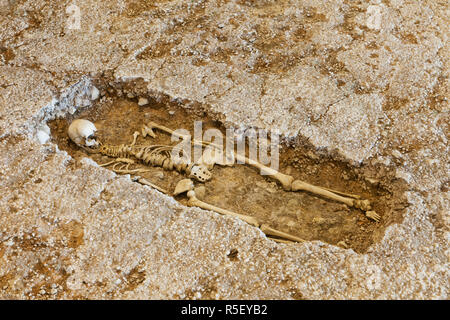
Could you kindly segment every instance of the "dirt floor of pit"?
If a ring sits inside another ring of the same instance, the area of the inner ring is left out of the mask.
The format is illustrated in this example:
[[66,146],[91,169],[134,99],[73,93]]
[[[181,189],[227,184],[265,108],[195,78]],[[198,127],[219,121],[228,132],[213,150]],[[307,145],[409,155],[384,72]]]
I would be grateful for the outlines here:
[[[206,191],[202,199],[210,204],[239,213],[256,217],[262,222],[268,224],[272,227],[308,240],[319,240],[346,248],[351,248],[360,253],[366,252],[370,246],[381,239],[387,226],[401,222],[404,210],[408,205],[404,197],[405,185],[402,180],[396,179],[389,167],[365,165],[357,168],[328,156],[319,155],[308,143],[298,140],[294,149],[283,144],[280,148],[280,171],[307,182],[347,193],[357,194],[371,201],[373,208],[381,217],[381,221],[377,223],[367,218],[360,210],[304,192],[287,192],[269,178],[261,176],[257,170],[245,165],[235,165],[231,167],[214,166],[212,179],[204,184]],[[216,128],[225,133],[225,129],[219,122],[198,109],[186,109],[173,104],[161,103],[149,97],[150,103],[143,107],[138,105],[137,98],[126,99],[113,96],[102,100],[92,107],[67,118],[51,121],[49,125],[51,129],[53,142],[77,160],[88,156],[100,164],[108,162],[111,158],[95,154],[89,155],[79,148],[67,138],[67,128],[73,119],[84,118],[94,122],[98,130],[97,135],[100,141],[111,144],[130,144],[134,131],[138,131],[150,120],[174,129],[184,128],[193,133],[194,121],[203,121],[203,129]],[[132,168],[146,168],[150,171],[138,174],[172,193],[178,181],[186,177],[174,171],[166,171],[161,168],[138,165]],[[171,144],[170,136],[158,131],[156,139],[139,137],[138,144]],[[177,196],[177,200],[184,204],[187,202],[185,196]],[[196,187],[203,185],[196,182]]]

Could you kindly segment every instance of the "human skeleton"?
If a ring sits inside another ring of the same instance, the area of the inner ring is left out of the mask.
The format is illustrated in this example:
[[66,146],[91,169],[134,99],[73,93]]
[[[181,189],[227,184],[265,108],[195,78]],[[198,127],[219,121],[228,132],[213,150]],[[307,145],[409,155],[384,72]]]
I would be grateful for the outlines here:
[[[95,126],[87,120],[79,119],[72,122],[69,128],[68,133],[71,140],[89,153],[98,153],[113,158],[113,160],[100,166],[111,166],[114,172],[131,174],[149,171],[145,169],[130,169],[130,165],[138,161],[149,166],[159,166],[166,170],[174,170],[200,182],[206,182],[213,176],[208,169],[212,169],[215,164],[223,164],[218,157],[210,157],[199,163],[192,163],[188,160],[180,157],[174,159],[173,155],[178,153],[176,147],[167,145],[136,145],[138,135],[156,137],[153,130],[157,129],[173,136],[189,140],[193,145],[207,147],[211,150],[217,150],[220,156],[221,146],[212,143],[193,139],[154,122],[150,122],[142,128],[141,132],[135,132],[133,142],[127,145],[114,145],[102,144],[95,139]],[[326,188],[315,186],[300,180],[296,180],[291,176],[285,174],[238,153],[234,153],[234,157],[238,162],[247,164],[258,169],[266,175],[278,181],[286,191],[304,191],[336,201],[343,203],[348,206],[362,210],[368,218],[378,222],[381,218],[371,207],[369,200],[360,199],[360,196],[345,193]],[[261,223],[254,217],[237,213],[211,205],[198,199],[194,191],[194,185],[191,179],[183,179],[176,185],[174,195],[186,193],[188,198],[188,206],[193,206],[208,210],[214,211],[220,214],[236,217],[258,228],[273,240],[279,242],[303,242],[304,240],[295,236],[279,231]],[[154,188],[164,193],[170,193],[155,185],[140,176],[136,181]]]

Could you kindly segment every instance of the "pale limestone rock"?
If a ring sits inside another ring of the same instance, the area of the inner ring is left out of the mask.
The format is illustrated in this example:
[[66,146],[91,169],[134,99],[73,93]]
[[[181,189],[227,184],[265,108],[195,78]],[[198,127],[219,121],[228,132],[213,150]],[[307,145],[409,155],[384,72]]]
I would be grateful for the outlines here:
[[144,106],[148,104],[149,103],[148,99],[141,97],[140,97],[138,101],[138,105],[140,106]]

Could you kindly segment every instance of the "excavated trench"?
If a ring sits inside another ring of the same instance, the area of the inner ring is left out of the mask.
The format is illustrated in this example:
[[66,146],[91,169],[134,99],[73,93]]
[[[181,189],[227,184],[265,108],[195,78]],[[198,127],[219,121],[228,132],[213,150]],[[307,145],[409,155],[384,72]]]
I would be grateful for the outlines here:
[[[196,183],[197,191],[205,202],[242,214],[252,216],[276,229],[292,234],[308,241],[319,240],[363,253],[372,245],[381,240],[387,227],[392,224],[402,222],[404,210],[408,205],[404,193],[407,187],[405,182],[395,177],[394,169],[381,164],[373,165],[367,162],[355,167],[337,154],[331,154],[324,150],[318,150],[300,136],[294,140],[282,140],[279,155],[279,171],[315,185],[358,195],[371,201],[373,209],[381,216],[381,222],[375,222],[366,217],[361,210],[305,192],[286,192],[272,179],[261,175],[258,170],[246,165],[235,165],[230,167],[214,166],[212,179],[204,183],[205,190],[200,187],[202,183]],[[203,131],[212,128],[220,129],[225,137],[226,128],[221,115],[208,112],[207,107],[188,101],[175,101],[169,97],[149,92],[145,82],[139,79],[130,81],[113,81],[105,77],[93,81],[102,95],[91,107],[76,111],[71,115],[48,122],[52,135],[52,142],[56,143],[61,150],[65,150],[77,161],[85,157],[89,157],[101,165],[113,159],[97,154],[88,154],[73,143],[67,136],[68,125],[75,119],[83,118],[94,122],[98,130],[97,136],[100,141],[111,144],[129,144],[133,139],[133,133],[140,130],[148,121],[153,121],[173,129],[188,129],[193,135],[194,121],[203,121]],[[187,177],[174,171],[166,171],[159,167],[150,167],[139,164],[132,168],[144,168],[150,171],[138,174],[156,185],[172,192],[178,181]],[[156,138],[138,138],[138,144],[173,144],[169,135],[156,130]],[[139,106],[138,98],[146,98],[149,102],[144,106]],[[175,198],[186,205],[187,200],[183,194]]]

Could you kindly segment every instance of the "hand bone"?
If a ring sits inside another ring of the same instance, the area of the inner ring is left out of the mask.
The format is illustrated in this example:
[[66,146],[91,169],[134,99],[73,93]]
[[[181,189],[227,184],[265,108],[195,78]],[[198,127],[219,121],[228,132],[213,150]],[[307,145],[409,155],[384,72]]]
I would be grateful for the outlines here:
[[381,218],[375,211],[366,211],[365,214],[367,217],[377,222],[378,222],[382,219]]

